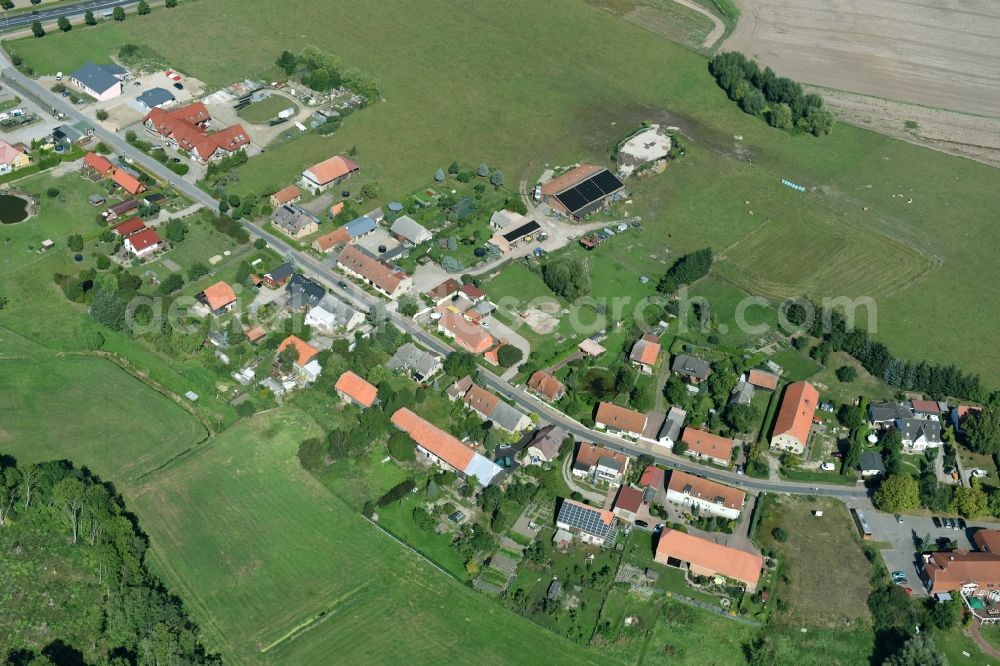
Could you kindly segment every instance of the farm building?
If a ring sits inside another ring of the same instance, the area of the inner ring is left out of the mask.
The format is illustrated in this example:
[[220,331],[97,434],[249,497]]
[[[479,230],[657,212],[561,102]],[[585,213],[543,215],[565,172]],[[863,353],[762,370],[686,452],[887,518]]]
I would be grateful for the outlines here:
[[729,547],[673,529],[668,528],[663,530],[658,541],[654,558],[656,562],[679,568],[687,568],[692,575],[713,576],[720,575],[745,584],[747,591],[754,592],[759,581],[764,562],[762,557]]
[[450,469],[464,476],[474,477],[483,486],[487,486],[502,473],[502,469],[497,465],[461,442],[457,438],[435,426],[405,407],[398,409],[390,419],[396,428],[408,434],[415,443],[418,452],[435,464],[445,469]]
[[532,235],[541,230],[541,226],[535,221],[531,220],[509,231],[498,231],[488,242],[493,245],[504,254],[508,253],[522,242],[526,241],[530,241]]
[[303,171],[300,183],[303,187],[314,193],[320,193],[345,180],[360,169],[359,165],[350,159],[339,156],[334,156]]
[[429,240],[433,237],[428,230],[408,216],[404,215],[394,221],[390,228],[390,233],[401,242],[406,243],[412,246]]
[[235,124],[210,134],[207,130],[211,117],[204,103],[197,102],[192,104],[167,111],[161,108],[153,108],[143,119],[143,123],[148,133],[159,138],[169,145],[177,149],[187,151],[196,162],[205,163],[216,161],[233,153],[245,149],[250,142],[249,136],[240,124]]
[[542,185],[541,191],[544,201],[556,212],[579,219],[603,207],[617,194],[623,191],[624,186],[618,177],[605,168],[597,165],[584,164],[569,170],[557,178]]
[[410,289],[413,282],[411,276],[401,270],[383,262],[363,248],[353,245],[347,245],[337,259],[337,267],[349,275],[363,281],[390,298],[396,298]]
[[652,374],[654,368],[658,360],[661,349],[660,341],[655,335],[649,334],[645,334],[634,344],[630,354],[630,359],[633,365],[639,369],[643,374]]
[[817,390],[809,382],[801,381],[789,385],[786,389],[773,429],[770,444],[771,448],[801,454],[808,443],[808,439],[819,398]]

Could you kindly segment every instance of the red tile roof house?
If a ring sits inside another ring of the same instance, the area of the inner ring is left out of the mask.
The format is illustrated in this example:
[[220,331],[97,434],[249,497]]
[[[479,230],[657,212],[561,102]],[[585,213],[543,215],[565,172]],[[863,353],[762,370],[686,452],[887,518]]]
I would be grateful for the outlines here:
[[438,323],[438,330],[446,336],[455,340],[458,345],[474,354],[482,354],[491,349],[495,343],[493,337],[479,326],[470,322],[460,315],[453,312],[445,312]]
[[251,142],[249,136],[240,124],[235,124],[209,135],[206,129],[211,117],[204,104],[199,102],[169,111],[155,107],[142,119],[147,132],[164,140],[167,144],[190,154],[195,161],[205,163],[218,160],[243,149]]
[[139,217],[133,217],[119,224],[112,228],[112,232],[119,237],[126,238],[147,228],[144,222]]
[[433,301],[435,305],[440,305],[450,300],[461,288],[461,284],[453,278],[447,278],[446,280],[424,293]]
[[337,267],[349,275],[363,281],[390,298],[395,298],[406,292],[412,287],[413,281],[411,276],[384,263],[363,249],[353,245],[347,245],[339,255],[337,261]]
[[351,371],[345,371],[337,380],[335,388],[341,399],[348,403],[353,404],[363,409],[371,406],[377,401],[377,388],[366,380]]
[[350,159],[339,156],[334,156],[305,170],[299,182],[302,186],[314,193],[320,193],[341,182],[360,170],[360,166]]
[[1000,590],[1000,531],[988,529],[979,529],[972,535],[972,541],[978,550],[972,551],[961,549],[949,552],[936,552],[922,555],[923,563],[918,569],[928,593],[935,594],[959,591],[966,596],[982,596],[991,592]]
[[[293,365],[295,372],[285,377],[294,379],[301,385],[314,381],[320,375],[322,368],[316,358],[320,351],[295,335],[290,335],[280,343],[277,350],[279,354],[289,346],[293,346],[297,352],[297,357]],[[275,356],[276,366],[279,358]]]
[[653,465],[650,465],[645,468],[639,481],[639,485],[644,488],[652,488],[656,491],[661,491],[664,487],[665,471]]
[[120,169],[116,169],[111,172],[111,178],[114,183],[129,193],[134,195],[145,191],[146,187],[136,178],[130,174]]
[[734,442],[730,439],[691,427],[686,427],[683,432],[681,440],[686,446],[685,453],[695,459],[703,459],[727,467],[730,463]]
[[461,442],[457,438],[435,426],[405,407],[398,409],[390,419],[396,428],[408,434],[414,442],[419,453],[440,467],[452,470],[466,477],[472,476],[483,486],[489,485],[496,477],[502,474],[502,469],[494,463]]
[[213,315],[218,316],[230,311],[236,306],[237,300],[236,294],[230,285],[224,281],[220,281],[207,288],[196,296],[196,300],[207,305]]
[[701,515],[708,514],[734,520],[739,518],[745,499],[745,492],[732,487],[678,470],[673,470],[667,486],[666,499],[683,507],[689,512],[695,506]]
[[275,208],[288,203],[297,203],[301,198],[301,191],[296,185],[290,185],[278,191],[271,195],[270,200],[271,205]]
[[720,575],[745,584],[748,592],[754,592],[759,581],[764,562],[763,557],[718,544],[705,539],[669,528],[663,530],[657,544],[654,558],[656,562],[679,568],[687,568],[692,575],[711,576]]
[[153,229],[147,228],[128,236],[124,242],[125,249],[132,254],[138,257],[142,257],[154,252],[162,247],[162,241]]
[[773,449],[801,454],[805,450],[819,399],[818,391],[808,382],[800,381],[789,385],[786,389],[771,436],[770,445]]
[[629,486],[621,486],[614,501],[612,508],[614,515],[621,519],[631,523],[635,521],[643,502],[643,490]]
[[563,397],[565,393],[565,385],[552,375],[540,370],[532,374],[527,383],[528,389],[547,402],[553,402],[557,401]]
[[603,482],[608,483],[619,483],[624,477],[627,471],[629,459],[625,454],[613,451],[590,443],[582,442],[577,450],[571,470],[573,475],[588,480],[593,483]]
[[769,391],[773,391],[777,388],[779,377],[772,373],[757,369],[751,369],[748,374],[748,383],[757,388]]
[[633,365],[639,369],[643,374],[652,374],[654,368],[658,360],[661,349],[661,346],[657,337],[651,334],[646,334],[634,344],[630,354],[630,359]]
[[636,439],[642,435],[647,423],[647,415],[606,402],[601,402],[598,407],[595,418],[595,427],[599,430],[605,430],[612,434],[627,438]]
[[482,420],[487,420],[500,402],[500,398],[481,387],[477,385],[472,385],[466,394],[463,401],[466,408],[475,412]]
[[88,152],[83,159],[84,167],[92,170],[102,177],[105,177],[114,170],[114,167],[108,159],[92,152]]

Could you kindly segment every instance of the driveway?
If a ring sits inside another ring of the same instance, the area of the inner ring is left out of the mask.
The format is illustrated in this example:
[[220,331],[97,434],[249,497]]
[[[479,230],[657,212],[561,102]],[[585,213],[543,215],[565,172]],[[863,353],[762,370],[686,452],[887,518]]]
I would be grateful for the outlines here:
[[516,374],[519,366],[528,359],[531,350],[530,345],[526,339],[499,320],[491,316],[487,330],[493,337],[506,340],[509,344],[521,350],[523,355],[522,362],[511,367],[504,372],[502,377],[509,380]]

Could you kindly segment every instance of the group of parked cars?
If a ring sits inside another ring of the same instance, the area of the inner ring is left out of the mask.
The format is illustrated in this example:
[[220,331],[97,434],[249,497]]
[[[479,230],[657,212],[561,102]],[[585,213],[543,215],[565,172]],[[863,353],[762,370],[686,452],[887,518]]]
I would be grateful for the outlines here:
[[966,521],[962,518],[955,519],[951,518],[943,518],[934,516],[931,520],[936,528],[941,528],[957,530],[964,530],[968,527]]

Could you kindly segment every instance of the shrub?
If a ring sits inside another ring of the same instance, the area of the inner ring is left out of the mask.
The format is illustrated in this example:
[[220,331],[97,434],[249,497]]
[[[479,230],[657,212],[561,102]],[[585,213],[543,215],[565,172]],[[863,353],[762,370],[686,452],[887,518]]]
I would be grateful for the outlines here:
[[51,187],[47,189],[46,193],[49,198],[54,198],[59,197],[60,191],[57,187]]
[[775,540],[780,543],[784,543],[788,541],[789,536],[786,530],[780,527],[777,527],[772,530],[772,535]]

